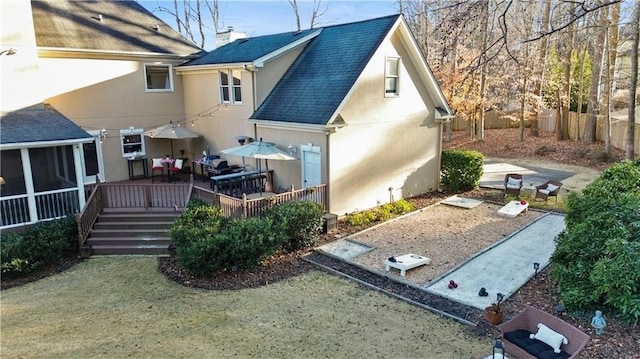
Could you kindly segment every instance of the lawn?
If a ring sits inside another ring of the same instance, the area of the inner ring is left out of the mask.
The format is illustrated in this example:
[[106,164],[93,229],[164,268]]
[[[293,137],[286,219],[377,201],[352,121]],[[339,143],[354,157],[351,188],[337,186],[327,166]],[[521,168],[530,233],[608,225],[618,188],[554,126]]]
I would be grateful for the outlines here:
[[226,357],[301,358],[416,358],[421,357],[464,358],[480,357],[491,351],[489,340],[475,336],[463,325],[329,274],[314,270],[294,278],[258,288],[233,291],[205,291],[184,287],[168,280],[157,271],[157,259],[153,257],[114,256],[92,258],[60,274],[1,292],[1,358],[221,358]]

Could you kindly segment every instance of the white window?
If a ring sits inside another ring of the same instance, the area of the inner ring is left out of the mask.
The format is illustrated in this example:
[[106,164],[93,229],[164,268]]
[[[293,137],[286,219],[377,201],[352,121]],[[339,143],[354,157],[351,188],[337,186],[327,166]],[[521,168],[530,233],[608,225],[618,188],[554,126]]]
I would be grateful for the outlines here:
[[173,91],[173,81],[172,66],[165,64],[144,64],[145,72],[145,86],[146,92],[169,92]]
[[220,90],[220,101],[223,103],[242,104],[241,74],[240,70],[230,70],[221,70],[219,74]]
[[400,58],[396,57],[386,57],[385,80],[385,96],[390,97],[399,95],[399,72]]
[[129,129],[124,130],[120,130],[121,139],[122,147],[122,153],[123,157],[138,157],[146,155],[145,146],[145,137],[143,133],[143,129],[130,127]]

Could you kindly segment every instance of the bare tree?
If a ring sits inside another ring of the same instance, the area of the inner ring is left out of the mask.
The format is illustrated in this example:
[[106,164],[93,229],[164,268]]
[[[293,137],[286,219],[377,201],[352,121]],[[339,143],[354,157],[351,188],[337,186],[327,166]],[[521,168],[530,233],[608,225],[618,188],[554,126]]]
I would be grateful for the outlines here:
[[[314,0],[313,2],[310,19],[310,29],[314,28],[318,19],[326,13],[328,9],[328,5],[322,8],[322,0]],[[291,6],[294,13],[295,18],[296,22],[296,27],[297,31],[301,31],[300,11],[298,5],[297,0],[287,0]]]
[[[177,31],[204,49],[207,43],[206,30],[209,29],[217,33],[219,21],[218,6],[219,0],[182,0],[181,4],[177,0],[173,0],[173,10],[163,6],[156,7],[152,12],[161,12],[166,13],[173,17],[176,23],[176,27]],[[209,10],[208,16],[205,16],[203,5]],[[195,25],[196,29],[192,29],[192,21]]]
[[[546,64],[546,59],[549,43],[549,37],[545,36],[539,43],[538,50],[538,55],[536,67],[537,69],[535,78],[536,82],[534,88],[534,96],[538,102],[542,96],[542,91],[545,74]],[[542,9],[542,19],[540,25],[540,31],[545,33],[549,31],[550,21],[551,0],[545,0]],[[533,136],[538,136],[539,132],[538,115],[539,117],[538,105],[535,108],[535,113],[533,117],[533,122],[530,131]]]
[[636,99],[638,80],[638,53],[640,41],[640,0],[636,4],[633,22],[634,33],[633,34],[633,40],[631,62],[630,90],[629,93],[629,106],[628,119],[627,138],[625,157],[627,159],[634,159],[635,155],[634,151],[635,115]]
[[588,101],[588,110],[586,123],[582,141],[586,143],[593,143],[596,139],[597,116],[599,115],[600,105],[599,89],[602,77],[602,70],[605,41],[607,30],[607,16],[606,12],[602,11],[597,15],[596,28],[596,37],[594,42],[590,48],[590,52],[592,61],[592,77]]

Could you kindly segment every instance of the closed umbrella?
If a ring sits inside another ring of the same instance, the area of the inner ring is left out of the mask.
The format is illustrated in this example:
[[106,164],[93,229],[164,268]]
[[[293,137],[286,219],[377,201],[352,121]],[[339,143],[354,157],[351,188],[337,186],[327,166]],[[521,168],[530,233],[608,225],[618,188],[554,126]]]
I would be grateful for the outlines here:
[[261,139],[258,141],[252,142],[248,144],[226,149],[221,151],[223,154],[254,158],[259,160],[264,159],[267,173],[267,183],[271,185],[271,180],[269,177],[268,160],[293,160],[296,159],[284,151],[276,147],[274,143],[269,142],[265,142]]
[[143,134],[151,138],[171,139],[171,157],[174,158],[173,147],[173,139],[182,139],[197,138],[202,136],[202,135],[189,130],[185,127],[177,126],[170,122],[170,123],[145,131]]

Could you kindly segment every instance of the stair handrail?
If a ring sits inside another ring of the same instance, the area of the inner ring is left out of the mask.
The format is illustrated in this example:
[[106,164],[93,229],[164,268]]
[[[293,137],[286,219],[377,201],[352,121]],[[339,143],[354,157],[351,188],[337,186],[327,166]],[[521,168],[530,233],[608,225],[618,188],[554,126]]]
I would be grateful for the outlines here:
[[104,210],[103,193],[101,183],[97,183],[93,189],[82,211],[76,214],[75,218],[76,220],[78,231],[78,242],[80,249],[85,245],[91,229],[95,223],[99,215]]

